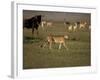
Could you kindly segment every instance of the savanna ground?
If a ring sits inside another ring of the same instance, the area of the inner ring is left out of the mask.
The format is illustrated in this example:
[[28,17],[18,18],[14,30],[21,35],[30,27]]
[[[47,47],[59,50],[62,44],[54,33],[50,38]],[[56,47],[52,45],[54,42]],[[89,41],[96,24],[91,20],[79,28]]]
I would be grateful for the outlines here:
[[[39,29],[39,33],[38,37],[33,37],[32,39],[32,36],[31,29],[25,29],[24,27],[23,34],[23,68],[26,69],[43,68],[47,68],[64,67],[69,67],[86,66],[90,66],[91,64],[91,59],[90,55],[91,57],[90,42],[90,30],[86,28],[87,29],[80,29],[82,30],[77,29],[77,31],[69,31],[68,32],[67,27],[65,27],[62,23],[58,22],[54,22],[52,26],[50,27],[45,26],[44,31],[40,26]],[[47,45],[45,48],[40,47],[43,43],[44,45],[45,40],[47,35],[51,33],[57,35],[64,35],[62,34],[66,35],[66,34],[70,37],[68,38],[70,39],[66,40],[66,44],[68,48],[68,50],[63,47],[59,50],[58,48],[59,44],[53,44],[52,49],[49,49]]]

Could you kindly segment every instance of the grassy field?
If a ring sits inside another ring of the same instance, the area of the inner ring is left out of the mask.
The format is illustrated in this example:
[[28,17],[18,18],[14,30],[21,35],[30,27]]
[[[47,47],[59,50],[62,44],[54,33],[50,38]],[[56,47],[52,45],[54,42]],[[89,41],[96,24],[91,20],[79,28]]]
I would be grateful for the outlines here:
[[[37,37],[32,37],[31,29],[24,29],[23,32],[23,68],[25,69],[42,68],[46,68],[63,67],[69,67],[86,66],[90,66],[91,64],[91,59],[90,55],[91,57],[90,50],[90,30],[86,29],[76,30],[78,31],[73,31],[69,32],[65,26],[61,23],[60,22],[58,23],[53,24],[53,26],[49,27],[45,26],[45,27],[44,31],[40,26],[39,29],[39,36]],[[59,49],[58,51],[58,45],[60,44],[53,44],[53,49],[50,50],[47,45],[45,48],[41,48],[40,45],[44,44],[45,39],[48,34],[50,34],[51,33],[57,35],[64,35],[62,34],[66,35],[66,34],[70,37],[68,38],[70,39],[66,40],[66,44],[68,48],[68,50],[66,50],[63,46],[60,51]]]

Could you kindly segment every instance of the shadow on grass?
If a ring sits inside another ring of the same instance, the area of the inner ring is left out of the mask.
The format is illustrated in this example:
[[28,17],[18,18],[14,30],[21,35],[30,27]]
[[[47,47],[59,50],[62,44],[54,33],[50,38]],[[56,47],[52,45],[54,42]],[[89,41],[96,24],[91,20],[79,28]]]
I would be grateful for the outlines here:
[[24,38],[23,36],[23,43],[37,43],[43,40],[41,39],[43,38],[35,37],[29,37],[25,36]]

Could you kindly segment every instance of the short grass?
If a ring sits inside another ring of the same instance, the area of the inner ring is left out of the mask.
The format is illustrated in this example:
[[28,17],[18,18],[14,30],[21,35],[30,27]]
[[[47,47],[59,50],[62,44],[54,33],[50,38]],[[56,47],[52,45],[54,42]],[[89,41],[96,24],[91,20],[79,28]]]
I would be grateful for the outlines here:
[[[69,67],[86,66],[90,66],[91,64],[91,60],[90,43],[90,31],[88,29],[84,29],[75,31],[68,31],[66,27],[61,23],[57,23],[57,22],[52,25],[54,26],[49,27],[45,26],[44,31],[40,26],[39,29],[39,33],[38,37],[32,37],[31,29],[24,29],[23,32],[23,68],[26,69],[45,68],[49,68],[62,67]],[[45,39],[48,34],[50,34],[51,33],[57,35],[63,34],[67,35],[65,34],[69,35],[69,40],[66,40],[66,44],[68,48],[68,50],[66,49],[62,46],[61,50],[58,50],[58,45],[60,44],[53,44],[52,49],[49,49],[47,45],[45,48],[43,48],[39,47],[43,44],[44,44]]]

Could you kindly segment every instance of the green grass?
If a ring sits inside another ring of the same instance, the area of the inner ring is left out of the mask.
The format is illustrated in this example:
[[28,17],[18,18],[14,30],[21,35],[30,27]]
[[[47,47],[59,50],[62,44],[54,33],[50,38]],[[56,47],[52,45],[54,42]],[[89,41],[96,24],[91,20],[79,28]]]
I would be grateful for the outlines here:
[[[24,29],[23,40],[23,68],[25,69],[42,68],[46,68],[63,67],[68,67],[85,66],[90,66],[91,64],[91,59],[90,55],[91,57],[90,50],[90,31],[86,29],[87,30],[79,30],[74,32],[72,31],[73,32],[68,32],[68,30],[60,23],[56,23],[51,27],[45,27],[45,31],[44,29],[43,31],[41,27],[39,27],[39,36],[37,37],[32,37],[31,30],[30,28],[30,30],[26,29]],[[68,34],[69,36],[69,40],[66,40],[66,44],[68,48],[68,50],[66,49],[62,46],[61,50],[58,49],[59,44],[53,44],[52,49],[50,50],[47,45],[45,48],[41,48],[40,45],[44,44],[44,43],[46,36],[50,33],[58,35],[61,34],[61,35],[64,34]]]

